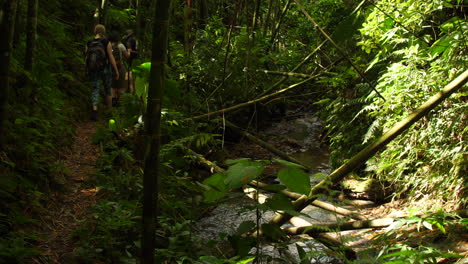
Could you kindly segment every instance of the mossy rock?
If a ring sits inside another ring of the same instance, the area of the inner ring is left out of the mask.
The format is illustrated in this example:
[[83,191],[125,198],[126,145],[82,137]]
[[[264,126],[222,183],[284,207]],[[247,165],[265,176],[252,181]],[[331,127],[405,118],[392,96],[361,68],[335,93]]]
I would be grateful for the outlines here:
[[380,182],[374,179],[359,180],[353,179],[345,179],[341,184],[343,189],[351,191],[353,193],[359,194],[359,196],[366,197],[372,200],[377,201],[383,201],[386,197],[384,187]]

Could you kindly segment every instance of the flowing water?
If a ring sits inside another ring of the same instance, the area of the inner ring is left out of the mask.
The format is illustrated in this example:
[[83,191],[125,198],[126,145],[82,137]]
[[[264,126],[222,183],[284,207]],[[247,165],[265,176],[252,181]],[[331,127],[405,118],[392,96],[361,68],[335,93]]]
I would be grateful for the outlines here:
[[[288,142],[293,142],[296,147],[288,149],[287,153],[311,168],[311,175],[318,173],[330,174],[329,156],[329,152],[320,142],[320,138],[323,131],[323,127],[316,116],[311,115],[293,120],[286,120],[275,124],[261,133],[264,138],[276,138],[280,137]],[[199,237],[208,240],[220,240],[220,234],[231,234],[235,233],[238,226],[245,221],[252,221],[257,224],[257,213],[255,210],[245,210],[245,206],[252,205],[256,202],[240,193],[239,196],[231,202],[226,203],[217,207],[206,216],[199,221],[197,227]],[[323,245],[309,238],[301,237],[298,241],[293,241],[288,245],[282,245],[281,247],[270,245],[263,245],[259,247],[259,253],[266,255],[259,263],[299,263],[299,256],[297,246],[301,247],[312,255],[311,261],[306,263],[342,263],[338,259],[328,256],[323,253],[325,248]],[[302,211],[309,216],[306,220],[313,223],[322,223],[335,222],[339,216],[312,206],[309,206]],[[271,211],[262,212],[258,222],[263,223],[268,223],[276,213]],[[311,176],[311,183],[317,182]],[[255,253],[254,249],[249,253]]]

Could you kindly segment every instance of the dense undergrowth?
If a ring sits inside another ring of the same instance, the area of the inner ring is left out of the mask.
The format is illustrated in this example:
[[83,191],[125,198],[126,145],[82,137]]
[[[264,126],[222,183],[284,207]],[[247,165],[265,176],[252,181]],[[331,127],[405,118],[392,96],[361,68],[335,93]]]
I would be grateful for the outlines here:
[[74,133],[73,124],[76,119],[84,116],[83,102],[88,100],[87,90],[82,81],[81,76],[76,74],[82,70],[82,52],[81,35],[75,34],[86,27],[72,24],[69,16],[81,15],[86,9],[86,5],[77,5],[73,12],[64,12],[64,6],[75,6],[74,1],[64,1],[43,6],[39,12],[37,38],[34,66],[31,72],[24,70],[25,50],[25,43],[26,11],[27,2],[22,1],[19,7],[16,30],[12,61],[10,66],[11,94],[8,106],[8,118],[5,123],[4,138],[7,143],[0,153],[0,225],[0,258],[2,263],[16,263],[37,252],[30,249],[35,237],[33,233],[21,231],[21,226],[39,223],[36,217],[41,211],[42,205],[46,201],[50,191],[61,188],[66,171],[60,161],[61,155],[70,145]]
[[[383,1],[361,5],[347,1],[322,0],[303,5],[322,28],[329,33],[338,47],[327,43],[295,72],[311,75],[321,73],[320,77],[279,98],[256,104],[248,109],[223,116],[248,127],[256,120],[267,119],[284,112],[284,105],[300,105],[306,101],[313,104],[313,111],[320,116],[327,129],[327,140],[330,146],[332,167],[337,168],[466,69],[467,19],[461,1],[435,0]],[[273,38],[274,25],[251,29],[249,13],[239,15],[234,27],[226,26],[227,17],[236,11],[235,5],[228,5],[225,12],[208,0],[214,11],[205,25],[195,23],[189,45],[184,43],[183,28],[176,22],[184,19],[185,12],[181,3],[174,6],[163,114],[162,173],[157,253],[163,263],[242,263],[244,258],[238,251],[229,256],[218,254],[203,246],[193,233],[193,223],[218,202],[206,201],[202,195],[208,185],[223,188],[221,195],[229,192],[226,186],[202,183],[209,176],[194,168],[191,158],[184,150],[188,147],[206,155],[213,155],[231,135],[223,127],[221,118],[188,123],[187,117],[216,110],[259,97],[282,78],[263,71],[289,72],[325,39],[296,6],[292,4],[281,23],[280,34]],[[60,153],[70,145],[74,121],[87,116],[89,89],[83,82],[82,69],[83,38],[89,37],[90,22],[74,24],[77,17],[83,22],[94,11],[92,6],[81,1],[63,1],[40,6],[36,62],[31,74],[23,69],[25,38],[19,34],[15,46],[11,72],[15,78],[6,129],[7,146],[0,153],[0,235],[0,256],[9,263],[20,262],[37,252],[31,249],[36,236],[21,231],[21,225],[39,223],[35,218],[50,192],[61,188],[63,175],[67,173],[60,161]],[[98,129],[93,141],[103,149],[94,179],[86,183],[100,188],[105,198],[96,205],[85,225],[73,234],[80,248],[76,253],[82,262],[136,263],[140,248],[141,219],[142,165],[146,146],[142,128],[150,63],[146,56],[150,42],[142,45],[141,65],[133,70],[137,76],[137,95],[126,95],[121,107],[113,111],[111,121],[103,120],[107,127]],[[420,210],[454,209],[466,207],[467,146],[467,92],[465,86],[355,172],[361,178],[373,178],[390,187],[385,199],[403,198],[417,205]],[[411,247],[393,231],[381,237],[386,246],[373,249],[380,257],[367,260],[369,264],[393,261],[420,263],[437,263],[436,257],[451,256],[427,246]],[[107,20],[120,30],[135,23],[135,10],[122,8],[117,5],[108,9]],[[433,225],[441,230],[448,227],[447,214],[440,212],[433,218],[412,218],[400,225]],[[302,77],[291,76],[277,89],[302,81]],[[348,58],[367,76],[365,81],[348,62]],[[252,241],[245,240],[242,246],[252,246]],[[304,263],[313,258],[304,253]],[[458,218],[456,224],[467,224]],[[274,18],[279,19],[279,7]]]

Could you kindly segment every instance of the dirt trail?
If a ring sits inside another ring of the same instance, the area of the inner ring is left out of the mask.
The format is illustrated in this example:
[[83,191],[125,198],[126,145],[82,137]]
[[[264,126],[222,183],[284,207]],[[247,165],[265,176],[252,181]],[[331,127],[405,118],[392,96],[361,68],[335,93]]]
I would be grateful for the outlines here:
[[83,224],[85,218],[89,216],[91,207],[99,200],[98,190],[94,189],[89,189],[83,182],[94,173],[96,161],[99,154],[99,150],[98,146],[91,143],[91,139],[96,129],[96,122],[83,121],[75,126],[77,131],[71,151],[64,154],[65,158],[63,162],[68,171],[65,177],[64,191],[52,193],[50,199],[44,209],[40,217],[41,221],[39,233],[44,236],[38,243],[37,249],[41,253],[33,259],[33,263],[45,263],[49,264],[62,263],[70,263],[69,260],[73,257],[76,246],[71,236],[74,231]]

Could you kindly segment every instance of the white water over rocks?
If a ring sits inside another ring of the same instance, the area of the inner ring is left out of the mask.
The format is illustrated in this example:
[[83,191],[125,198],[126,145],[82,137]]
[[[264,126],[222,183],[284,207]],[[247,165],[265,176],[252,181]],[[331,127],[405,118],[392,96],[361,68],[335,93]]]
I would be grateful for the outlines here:
[[[284,121],[275,124],[270,128],[262,133],[266,136],[279,136],[287,138],[298,144],[301,148],[294,151],[296,153],[288,153],[312,168],[311,175],[319,172],[327,174],[330,174],[329,158],[328,151],[322,148],[320,142],[320,138],[323,128],[317,117],[310,115],[299,119]],[[241,223],[247,221],[252,221],[257,224],[257,215],[255,210],[246,211],[245,206],[254,205],[255,201],[243,195],[231,202],[223,204],[215,208],[205,217],[199,221],[196,227],[199,237],[206,240],[220,240],[220,234],[234,234]],[[312,254],[308,263],[327,264],[343,263],[342,261],[334,257],[326,255],[324,252],[325,246],[306,236],[300,236],[293,239],[289,245],[276,246],[272,245],[263,245],[259,247],[260,254],[265,256],[258,263],[300,263],[299,255],[297,250],[297,246],[303,247],[304,251]],[[315,224],[335,222],[340,216],[313,206],[308,206],[302,212],[310,216],[303,219]],[[260,224],[269,222],[276,214],[272,211],[267,211],[262,214],[259,220]],[[251,250],[250,254],[255,254],[257,248]],[[311,178],[311,182],[318,181]]]

